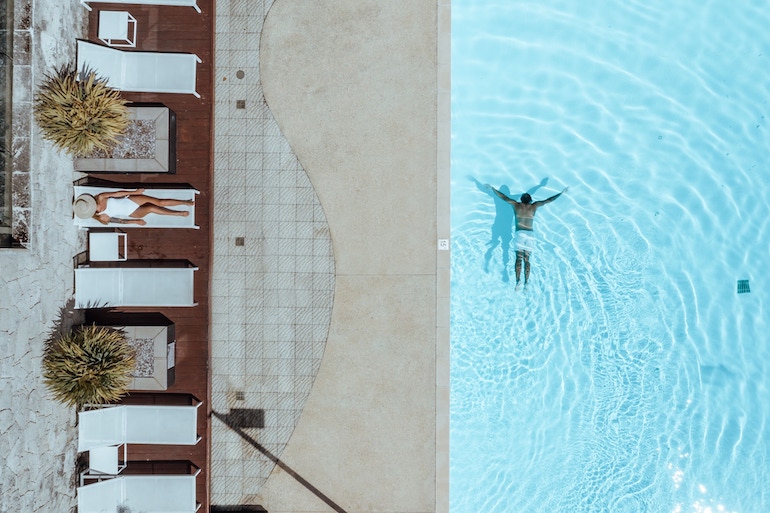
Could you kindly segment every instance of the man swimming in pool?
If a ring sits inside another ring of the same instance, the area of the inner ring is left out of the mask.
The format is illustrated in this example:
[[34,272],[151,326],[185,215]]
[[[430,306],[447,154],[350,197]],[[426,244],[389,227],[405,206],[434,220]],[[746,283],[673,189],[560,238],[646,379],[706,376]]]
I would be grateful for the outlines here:
[[533,223],[536,210],[540,207],[553,201],[568,190],[568,186],[561,192],[546,199],[533,202],[529,193],[522,194],[520,201],[514,200],[490,185],[484,185],[491,190],[499,197],[512,206],[515,215],[516,227],[514,239],[516,258],[515,264],[516,288],[519,287],[522,265],[524,266],[524,285],[527,285],[530,272],[530,264],[529,257],[534,248],[535,240],[533,232]]
[[105,225],[110,223],[146,225],[146,221],[142,218],[151,213],[162,215],[179,216],[189,216],[189,212],[184,210],[175,210],[166,207],[186,205],[190,206],[194,205],[194,201],[151,197],[144,194],[144,189],[140,188],[133,191],[125,190],[101,193],[95,196],[88,194],[81,194],[74,202],[75,215],[82,219],[93,218]]

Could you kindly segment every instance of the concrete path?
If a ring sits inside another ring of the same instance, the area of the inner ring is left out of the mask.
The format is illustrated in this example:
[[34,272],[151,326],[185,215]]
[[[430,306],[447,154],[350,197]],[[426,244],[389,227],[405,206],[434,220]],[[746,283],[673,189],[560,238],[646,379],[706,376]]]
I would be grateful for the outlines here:
[[437,329],[445,320],[437,318],[438,283],[437,278],[437,154],[437,5],[433,2],[354,0],[327,2],[277,0],[269,13],[262,33],[260,71],[267,103],[312,182],[330,225],[336,268],[336,287],[329,338],[324,358],[304,412],[281,459],[290,469],[276,468],[259,496],[270,513],[332,511],[365,512],[429,512],[437,509]]

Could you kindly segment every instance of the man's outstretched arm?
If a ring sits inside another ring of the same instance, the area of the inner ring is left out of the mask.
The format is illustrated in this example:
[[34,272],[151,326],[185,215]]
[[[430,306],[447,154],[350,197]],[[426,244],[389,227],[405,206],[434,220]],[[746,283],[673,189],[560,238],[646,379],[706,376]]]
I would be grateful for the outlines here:
[[532,204],[538,207],[544,205],[553,201],[567,191],[569,187],[565,187],[561,192],[554,195],[544,200],[537,201]]
[[509,197],[495,188],[488,184],[484,184],[486,185],[484,186],[493,192],[499,197],[505,201],[509,203],[518,203],[517,201]]
[[483,184],[478,180],[474,177],[469,175],[468,178],[472,181],[473,181],[476,186],[478,190],[490,196],[494,196],[494,192],[488,187],[487,188],[487,184]]

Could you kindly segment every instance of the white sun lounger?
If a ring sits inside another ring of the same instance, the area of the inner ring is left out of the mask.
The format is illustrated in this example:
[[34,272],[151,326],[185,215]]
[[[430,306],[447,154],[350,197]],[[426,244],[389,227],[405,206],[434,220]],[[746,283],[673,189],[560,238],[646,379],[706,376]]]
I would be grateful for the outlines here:
[[200,504],[196,502],[196,478],[200,470],[192,475],[129,475],[113,478],[79,487],[77,489],[78,513],[97,513],[122,511],[120,508],[127,508],[126,511],[148,513],[193,513],[199,509]]
[[194,272],[198,267],[119,267],[81,267],[75,269],[75,308],[87,308],[128,307],[132,306],[141,307],[185,307],[196,306],[194,299]]
[[[105,225],[93,218],[83,219],[73,215],[75,224],[83,229],[91,227],[150,228],[199,228],[195,223],[195,206],[182,206],[169,207],[175,210],[184,210],[190,213],[187,217],[152,214],[148,214],[143,218],[147,225],[109,223]],[[167,198],[185,200],[195,200],[200,191],[192,188],[168,189],[145,189],[144,195],[160,198]],[[133,190],[131,187],[122,188],[89,186],[74,186],[74,199],[83,194],[88,194],[95,196],[103,192],[112,192],[120,190]]]
[[173,53],[126,51],[79,40],[77,44],[77,71],[86,69],[94,71],[98,77],[106,79],[109,86],[122,91],[164,93],[192,94],[199,98],[200,96],[196,91],[196,80],[197,64],[201,62],[197,55],[186,53]]
[[154,5],[173,6],[186,6],[193,7],[199,14],[201,10],[198,6],[196,0],[81,0],[81,4],[90,11],[92,9],[89,4],[94,3],[130,4]]
[[78,453],[96,448],[126,444],[196,445],[201,438],[197,433],[198,409],[202,403],[192,406],[144,405],[120,405],[78,412]]

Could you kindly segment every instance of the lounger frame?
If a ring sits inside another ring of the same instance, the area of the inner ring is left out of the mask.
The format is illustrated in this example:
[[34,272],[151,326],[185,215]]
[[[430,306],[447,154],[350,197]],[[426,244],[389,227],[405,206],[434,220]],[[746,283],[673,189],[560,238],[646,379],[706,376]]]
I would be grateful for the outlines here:
[[197,65],[203,61],[196,55],[189,53],[126,51],[97,44],[87,41],[77,40],[77,68],[79,72],[92,71],[99,77],[105,79],[110,87],[123,91],[158,93],[191,94],[200,98],[196,90]]
[[201,10],[197,4],[197,0],[81,0],[81,4],[90,11],[93,10],[89,3],[101,3],[124,4],[154,5],[165,6],[184,6],[193,7],[200,14]]
[[191,406],[177,405],[116,405],[78,412],[78,453],[98,447],[128,444],[196,445],[201,439],[197,432],[198,410],[203,402]]
[[196,478],[200,472],[199,468],[194,474],[186,475],[126,475],[112,478],[78,487],[77,491],[78,513],[101,513],[107,511],[120,511],[120,508],[127,508],[131,511],[146,513],[194,513],[202,506],[196,500]]
[[[195,205],[170,207],[177,210],[185,210],[189,212],[188,217],[149,214],[144,217],[147,225],[110,223],[106,225],[93,218],[83,219],[73,215],[75,224],[82,229],[92,228],[119,227],[123,229],[150,228],[200,228],[195,223]],[[144,195],[160,198],[170,198],[184,200],[195,200],[200,193],[195,188],[149,188],[145,189]],[[132,190],[136,187],[126,185],[122,187],[99,186],[87,185],[75,185],[73,200],[82,194],[88,194],[95,196],[104,192],[113,192],[121,190]]]
[[186,260],[129,260],[118,262],[86,264],[75,269],[75,308],[148,307],[192,307],[198,305],[194,300],[194,272],[199,269]]

